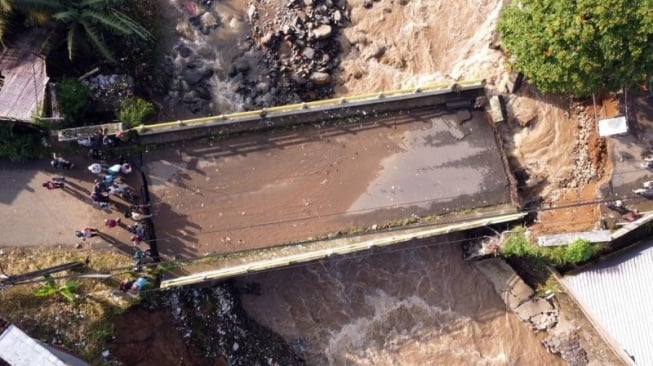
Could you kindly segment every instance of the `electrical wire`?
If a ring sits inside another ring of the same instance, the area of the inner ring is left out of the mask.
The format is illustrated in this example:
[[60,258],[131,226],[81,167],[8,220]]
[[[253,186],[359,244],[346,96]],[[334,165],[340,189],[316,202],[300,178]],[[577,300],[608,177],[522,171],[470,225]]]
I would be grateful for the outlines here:
[[[283,220],[279,220],[238,227],[233,227],[201,232],[200,235],[233,230],[251,229],[253,227],[261,227],[286,223],[294,223],[311,219],[329,217],[333,216],[374,211],[384,209],[397,209],[405,208],[420,204],[429,203],[433,204],[440,201],[449,200],[454,197],[441,197],[441,198],[417,201],[410,202],[398,205],[397,204],[380,206],[372,208],[345,212],[333,212],[328,214]],[[535,213],[564,209],[611,202],[617,199],[624,201],[637,200],[643,200],[643,197],[636,195],[632,196],[614,197],[602,199],[572,201],[562,205],[547,205],[543,203],[521,210],[520,212]],[[141,265],[144,267],[170,264],[178,266],[182,266],[186,263],[191,263],[198,260],[205,260],[212,256],[203,256],[183,259],[160,262]],[[106,269],[99,274],[104,274],[118,272],[114,275],[128,273],[135,267],[133,266],[119,267]],[[477,240],[485,237],[481,237],[467,238],[453,241],[437,242],[438,245],[445,244],[452,244],[457,242]],[[74,275],[50,277],[54,279],[83,278],[89,274],[74,274]],[[566,225],[570,223],[566,221],[547,221],[547,227],[552,227]],[[467,220],[463,218],[461,219],[438,221],[438,225],[447,224],[451,224]],[[636,170],[617,172],[612,175],[625,174],[643,171],[649,169],[636,169]],[[24,281],[16,284],[26,284],[47,281],[40,278],[29,281]],[[486,211],[485,214],[491,214],[504,213],[505,210],[499,210],[492,211]],[[295,265],[286,266],[282,268],[290,268],[301,265],[307,265],[307,263],[300,263]],[[420,246],[408,248],[402,250],[415,249],[421,248]],[[358,253],[357,256],[372,255],[370,254]],[[592,221],[576,222],[577,223],[589,223]],[[475,219],[482,219],[482,217],[478,217]],[[158,241],[167,239],[156,239]],[[221,256],[225,253],[215,256]]]

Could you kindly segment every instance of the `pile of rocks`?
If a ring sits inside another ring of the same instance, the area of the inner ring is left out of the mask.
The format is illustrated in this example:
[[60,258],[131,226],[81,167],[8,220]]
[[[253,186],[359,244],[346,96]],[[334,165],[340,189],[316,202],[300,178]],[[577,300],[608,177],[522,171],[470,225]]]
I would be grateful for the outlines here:
[[576,331],[570,330],[572,331],[558,332],[548,337],[542,341],[543,346],[551,353],[558,354],[571,366],[583,366],[589,363],[587,353],[581,345],[580,337]]
[[[338,38],[340,29],[348,20],[345,0],[339,0],[337,4],[330,0],[259,0],[249,3],[247,18],[237,19],[222,18],[215,3],[208,0],[184,1],[178,9],[183,16],[176,22],[176,34],[179,38],[164,59],[164,71],[171,81],[166,99],[169,105],[183,105],[194,114],[206,115],[224,113],[236,110],[245,110],[330,97],[333,93],[333,79],[339,63],[340,44]],[[233,40],[234,49],[222,50],[225,41],[215,42],[221,37],[220,32],[233,32],[234,24],[241,22],[249,27],[250,33],[237,41]],[[225,60],[225,54],[236,55]]]
[[331,0],[291,0],[275,13],[271,14],[273,0],[267,2],[249,2],[248,15],[253,32],[253,39],[263,48],[273,84],[278,85],[296,95],[298,99],[307,100],[324,98],[332,95],[333,91],[332,87],[333,75],[339,64],[338,56],[341,50],[338,39],[339,31],[348,21],[346,2],[341,0],[335,3]]
[[539,297],[535,293],[503,259],[499,258],[492,258],[472,263],[493,285],[495,289],[510,310],[516,314],[520,319],[526,323],[534,330],[539,331],[553,328],[558,323],[559,311],[549,300]]
[[[588,108],[582,105],[577,105],[572,108],[574,112],[578,117],[578,131],[573,151],[574,156],[573,160],[574,166],[572,174],[560,181],[561,188],[575,188],[599,179],[604,175],[604,171],[603,166],[599,163],[603,160],[598,156],[592,155],[602,154],[605,150],[605,146],[596,138],[596,123],[594,117],[588,114]],[[592,139],[597,140],[593,142]]]
[[227,284],[221,284],[214,287],[176,289],[168,292],[164,298],[164,306],[170,309],[177,329],[187,343],[203,353],[204,357],[217,359],[221,355],[233,365],[262,365],[266,364],[289,365],[301,365],[305,364],[285,342],[282,337],[248,318],[241,306],[234,289]]

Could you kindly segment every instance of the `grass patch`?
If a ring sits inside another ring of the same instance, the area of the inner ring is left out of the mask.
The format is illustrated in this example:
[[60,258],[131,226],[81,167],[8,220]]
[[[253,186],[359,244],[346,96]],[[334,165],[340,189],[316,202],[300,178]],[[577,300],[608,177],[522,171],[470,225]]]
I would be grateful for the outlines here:
[[[57,278],[63,276],[70,276],[85,272],[99,272],[111,268],[122,268],[132,264],[132,258],[119,252],[94,252],[48,248],[46,249],[5,249],[0,259],[4,272],[8,275],[16,275],[68,262],[90,260],[88,267],[80,270],[61,272],[53,275],[52,280],[10,286],[5,289],[3,301],[0,301],[0,314],[8,321],[16,325],[32,337],[52,345],[63,348],[92,364],[102,364],[101,355],[102,350],[110,348],[109,343],[114,335],[114,319],[139,300],[121,294],[118,290],[118,285],[124,273],[117,273],[115,277],[103,280],[79,278],[75,278],[76,286],[66,286],[72,278]],[[38,291],[44,296],[39,297],[34,294]],[[61,294],[63,290],[67,295]]]
[[513,257],[527,258],[560,268],[563,268],[580,264],[588,261],[604,247],[600,244],[593,244],[581,239],[578,239],[568,245],[551,247],[543,247],[530,243],[526,237],[524,229],[520,228],[512,231],[501,248],[501,255],[508,258]]

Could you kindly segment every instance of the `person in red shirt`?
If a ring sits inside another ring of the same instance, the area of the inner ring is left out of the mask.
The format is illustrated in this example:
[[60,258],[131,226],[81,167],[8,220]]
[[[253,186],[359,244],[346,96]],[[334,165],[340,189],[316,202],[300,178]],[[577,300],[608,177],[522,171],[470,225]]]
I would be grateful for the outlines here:
[[55,189],[59,189],[64,188],[64,183],[62,182],[53,182],[49,180],[48,180],[41,185],[49,190]]
[[112,228],[120,224],[121,222],[120,218],[114,218],[116,219],[110,218],[106,219],[105,219],[104,223],[108,228]]

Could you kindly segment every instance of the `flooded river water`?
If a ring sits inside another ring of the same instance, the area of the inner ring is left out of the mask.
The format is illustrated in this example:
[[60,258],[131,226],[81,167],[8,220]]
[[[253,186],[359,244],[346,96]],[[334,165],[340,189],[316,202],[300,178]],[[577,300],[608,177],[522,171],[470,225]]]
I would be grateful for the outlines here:
[[[236,287],[259,289],[242,295],[242,304],[249,316],[281,335],[309,365],[551,365],[562,364],[561,360],[545,351],[538,336],[506,309],[505,305],[485,278],[463,261],[459,237],[448,236],[408,243],[379,251],[256,274],[236,280]],[[487,48],[503,0],[446,2],[436,0],[377,3],[372,7],[364,5],[362,0],[347,1],[351,23],[344,30],[341,81],[335,88],[337,95],[355,94],[407,86],[436,81],[466,80],[483,77],[491,84],[499,81],[500,52]],[[224,69],[216,71],[212,78],[213,102],[225,111],[238,110],[243,103],[225,77],[228,62],[244,34],[247,8],[245,0],[221,1],[222,35],[213,45],[201,42],[182,28],[172,26],[169,31],[182,39],[186,33],[186,45]],[[189,2],[170,0],[168,14],[171,22],[194,10]],[[357,57],[366,52],[366,48],[384,49],[383,59]],[[382,185],[395,184],[381,175],[375,182]],[[367,207],[370,203],[360,200],[353,208]],[[222,50],[218,56],[213,50]],[[174,59],[175,64],[184,60]]]
[[451,236],[412,242],[377,252],[290,268],[250,276],[237,280],[240,286],[260,284],[260,294],[244,294],[242,300],[243,306],[251,317],[280,334],[309,365],[463,365],[508,365],[563,364],[560,360],[543,349],[537,336],[511,313],[507,312],[504,304],[484,277],[462,260],[459,238]]

